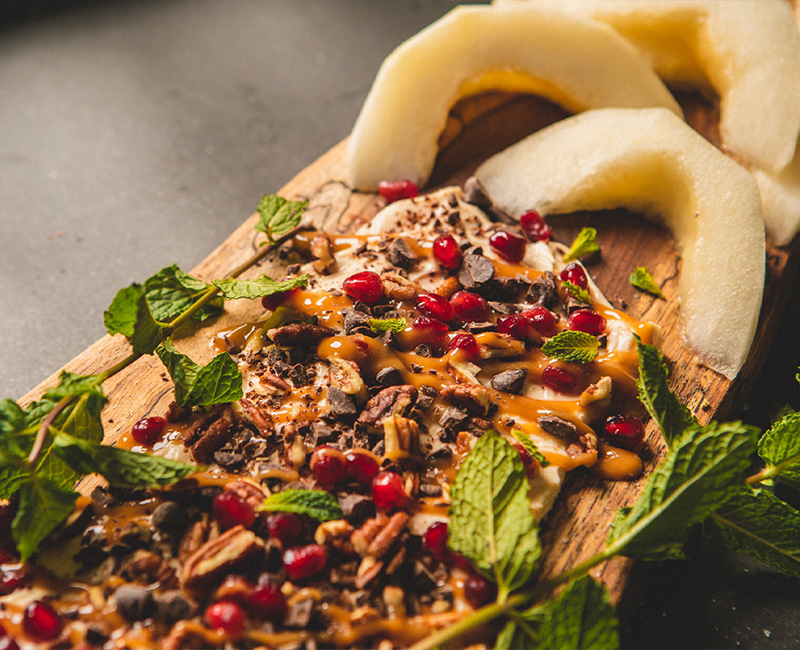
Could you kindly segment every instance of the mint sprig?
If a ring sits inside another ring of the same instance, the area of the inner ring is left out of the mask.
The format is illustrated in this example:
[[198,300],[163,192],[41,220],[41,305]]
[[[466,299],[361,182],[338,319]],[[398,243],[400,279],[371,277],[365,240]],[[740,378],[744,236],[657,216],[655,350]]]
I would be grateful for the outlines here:
[[404,331],[407,327],[407,320],[404,318],[395,318],[383,319],[371,318],[367,321],[367,325],[374,331],[378,333],[390,331],[397,333]]
[[596,240],[597,232],[595,228],[589,227],[583,227],[573,242],[568,251],[563,258],[563,262],[569,262],[595,253],[599,251],[600,247]]
[[308,204],[306,200],[290,201],[275,194],[262,196],[257,208],[259,215],[259,220],[254,229],[266,234],[270,243],[274,243],[276,239],[286,234],[299,224]]
[[659,298],[666,299],[659,286],[649,271],[646,267],[637,267],[629,278],[630,283],[636,288]]
[[583,364],[591,362],[597,358],[600,345],[596,337],[588,333],[576,330],[565,330],[546,340],[541,349],[546,356],[563,361]]
[[319,521],[337,520],[343,518],[343,513],[334,496],[326,491],[301,489],[288,489],[271,495],[258,507],[259,511],[274,512],[287,512],[309,516]]
[[255,299],[291,290],[297,288],[302,288],[308,286],[309,276],[305,275],[289,278],[279,281],[273,279],[266,275],[250,280],[228,279],[212,283],[221,291],[223,297],[228,300],[241,299]]
[[521,429],[514,429],[510,432],[514,438],[519,441],[525,450],[538,462],[541,467],[545,467],[549,465],[549,462],[543,454],[539,450],[533,441]]

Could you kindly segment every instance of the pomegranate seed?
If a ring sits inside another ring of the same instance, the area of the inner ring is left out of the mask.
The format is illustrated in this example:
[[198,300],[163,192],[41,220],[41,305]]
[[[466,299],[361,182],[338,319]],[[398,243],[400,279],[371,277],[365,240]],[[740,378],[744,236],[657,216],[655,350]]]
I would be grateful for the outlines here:
[[577,384],[577,379],[570,373],[566,370],[557,366],[547,366],[542,373],[542,382],[547,386],[557,391],[565,393],[570,393],[575,391]]
[[23,629],[26,635],[34,640],[41,641],[51,640],[57,637],[61,633],[62,627],[62,622],[59,616],[53,607],[49,604],[40,600],[32,601],[26,608],[23,617]]
[[548,334],[555,328],[556,320],[555,315],[542,305],[536,305],[522,312],[522,316],[526,318],[535,329],[542,334]]
[[460,291],[451,296],[450,303],[456,316],[460,319],[467,322],[472,321],[479,321],[485,318],[489,311],[489,306],[485,299],[479,295],[475,293],[467,291]]
[[370,271],[363,271],[350,276],[343,281],[343,289],[348,296],[355,300],[359,300],[369,305],[377,303],[381,298],[383,294],[383,287],[381,279],[377,273]]
[[562,270],[559,276],[562,281],[568,281],[577,286],[585,290],[588,288],[588,279],[585,271],[581,265],[575,262],[571,262]]
[[489,243],[492,249],[508,261],[513,263],[517,263],[521,261],[525,255],[526,241],[524,238],[507,231],[503,230],[494,233],[489,239]]
[[215,630],[222,631],[227,636],[236,638],[240,636],[244,629],[245,621],[244,614],[241,607],[235,602],[231,600],[220,600],[210,605],[204,612],[204,622],[211,628]]
[[214,516],[224,531],[237,525],[241,525],[248,529],[255,522],[256,516],[254,508],[242,497],[235,492],[227,491],[216,496],[213,501],[212,508]]
[[516,339],[524,341],[528,340],[531,332],[532,326],[529,320],[521,314],[508,314],[498,318],[496,324],[498,333],[508,334]]
[[417,186],[413,181],[406,179],[396,181],[380,181],[378,189],[380,195],[390,203],[399,200],[409,198],[413,198],[417,196],[419,191]]
[[448,532],[448,523],[439,521],[430,525],[425,532],[423,538],[423,544],[431,556],[438,561],[444,561],[448,559],[449,554],[449,550],[447,546]]
[[388,511],[401,506],[407,502],[408,497],[404,489],[402,477],[397,473],[389,471],[381,471],[373,478],[371,492],[373,501],[378,508]]
[[497,596],[497,590],[495,585],[482,576],[476,573],[472,573],[467,579],[464,584],[464,595],[467,601],[473,608],[477,609],[494,601]]
[[458,268],[462,261],[463,255],[461,248],[452,235],[441,235],[434,240],[433,245],[433,253],[434,257],[439,263],[443,267],[448,270],[454,270]]
[[148,446],[152,446],[159,438],[163,432],[166,425],[167,421],[164,417],[154,416],[144,418],[135,423],[132,428],[131,433],[132,437],[137,443]]
[[416,305],[418,310],[424,315],[441,321],[446,322],[452,319],[453,311],[452,307],[449,301],[442,296],[435,294],[419,294],[416,299]]
[[448,351],[459,349],[463,351],[469,360],[477,360],[480,356],[480,348],[474,336],[468,333],[459,333],[450,339],[447,348]]
[[618,415],[614,415],[607,418],[604,426],[605,434],[605,439],[613,445],[634,451],[637,451],[642,445],[644,441],[644,427],[640,419],[634,416]]
[[276,623],[281,623],[286,615],[288,608],[286,599],[280,588],[277,584],[270,582],[266,582],[255,587],[248,600],[248,606],[251,612],[258,617],[272,621]]
[[301,290],[298,288],[288,290],[276,293],[262,297],[262,305],[264,309],[273,311],[281,305],[290,297]]
[[25,585],[28,581],[28,577],[23,571],[10,571],[4,572],[0,578],[0,595],[6,595]]
[[282,546],[286,548],[295,544],[302,534],[303,528],[303,520],[298,514],[278,512],[270,515],[267,521],[267,529],[270,536],[280,541]]
[[344,479],[346,474],[346,462],[344,454],[336,448],[326,445],[317,448],[312,452],[310,462],[310,467],[318,484],[325,489],[331,489]]
[[327,553],[325,547],[315,544],[311,544],[306,546],[291,548],[285,551],[283,555],[283,562],[290,580],[297,580],[309,577],[318,573],[326,566],[327,560]]
[[578,309],[569,316],[566,327],[571,330],[576,330],[595,335],[602,334],[606,328],[606,319],[596,311],[589,309]]
[[380,470],[380,466],[377,460],[368,452],[355,450],[351,450],[345,453],[346,467],[346,471],[349,478],[363,485],[371,485],[373,479]]
[[467,558],[457,553],[451,552],[450,554],[450,558],[454,567],[457,567],[467,573],[471,573],[474,572],[474,568]]
[[552,235],[552,228],[541,216],[537,211],[529,211],[520,216],[520,225],[523,231],[530,241],[549,241]]

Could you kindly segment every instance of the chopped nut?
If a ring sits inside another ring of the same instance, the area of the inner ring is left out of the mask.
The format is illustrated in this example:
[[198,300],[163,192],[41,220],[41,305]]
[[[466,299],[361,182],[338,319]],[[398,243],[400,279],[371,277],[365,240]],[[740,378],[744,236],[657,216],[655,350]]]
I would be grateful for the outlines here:
[[193,523],[182,538],[179,547],[178,558],[183,561],[195,552],[208,538],[208,525],[206,521],[201,520]]
[[331,385],[341,389],[345,393],[354,397],[358,402],[362,403],[366,401],[368,396],[367,388],[360,374],[359,366],[354,362],[334,355],[328,359],[330,364],[329,371],[329,377]]
[[274,424],[270,414],[252,401],[242,398],[239,403],[248,419],[257,427],[260,432],[266,436],[273,434],[275,430]]
[[508,335],[494,332],[485,332],[476,335],[476,341],[478,342],[480,350],[480,356],[482,359],[501,358],[510,358],[521,356],[525,351],[525,344],[521,341],[513,338]]
[[400,301],[408,301],[414,299],[421,290],[418,285],[399,274],[395,272],[390,272],[382,273],[381,277],[384,293],[389,300]]
[[320,523],[314,533],[314,539],[317,544],[323,545],[330,540],[344,537],[350,535],[354,530],[352,525],[344,519],[327,521]]
[[368,555],[368,549],[371,542],[387,523],[389,521],[385,517],[379,518],[375,517],[368,520],[358,529],[353,532],[350,539],[352,545],[357,554],[363,557]]
[[387,585],[384,589],[382,595],[383,602],[386,606],[389,618],[400,617],[405,617],[406,613],[405,600],[405,595],[403,590],[397,586]]
[[276,345],[283,346],[291,346],[299,344],[315,344],[323,339],[334,335],[335,331],[329,328],[309,323],[291,323],[267,330],[267,335]]
[[491,400],[489,391],[481,385],[469,384],[446,385],[441,390],[440,394],[445,401],[454,405],[465,409],[472,414],[483,415],[488,413]]
[[613,390],[613,380],[609,376],[604,376],[595,384],[589,385],[581,394],[579,398],[579,405],[585,408],[593,404],[610,398]]
[[243,478],[231,480],[223,486],[223,490],[235,493],[246,501],[250,505],[254,508],[258,508],[264,501],[266,496],[260,484],[251,479]]
[[418,257],[406,241],[402,238],[396,238],[389,246],[387,250],[387,256],[391,264],[404,269],[408,269],[414,266],[418,261]]
[[377,534],[368,546],[367,551],[370,555],[380,558],[389,550],[405,527],[410,517],[408,513],[400,511],[392,515],[384,527]]
[[264,542],[253,532],[239,525],[224,532],[220,536],[205,543],[186,560],[181,572],[180,579],[184,589],[191,592],[208,589],[223,578],[253,562],[264,550]]
[[310,247],[311,254],[314,258],[313,266],[316,271],[321,274],[328,274],[334,271],[336,267],[332,243],[330,238],[327,234],[323,233],[314,237],[311,242]]
[[538,418],[537,423],[545,432],[560,438],[570,438],[577,435],[577,425],[565,419],[555,415],[543,415]]
[[449,299],[457,292],[462,289],[461,283],[459,282],[458,278],[454,276],[450,276],[443,281],[439,286],[434,289],[434,293]]
[[417,422],[401,416],[394,415],[384,419],[383,423],[385,447],[384,456],[394,461],[407,457],[417,450],[420,431]]
[[409,385],[390,386],[382,390],[369,400],[358,419],[359,423],[377,428],[389,415],[398,415],[405,416],[415,403],[418,394],[416,387]]
[[381,573],[384,563],[378,560],[373,556],[368,555],[364,558],[359,566],[355,583],[358,589],[362,589]]

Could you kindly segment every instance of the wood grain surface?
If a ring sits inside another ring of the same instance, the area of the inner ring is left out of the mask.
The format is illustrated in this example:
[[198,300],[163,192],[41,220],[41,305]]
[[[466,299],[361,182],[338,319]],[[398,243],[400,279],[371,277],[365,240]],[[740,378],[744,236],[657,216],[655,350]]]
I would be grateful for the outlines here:
[[[787,248],[775,248],[768,243],[766,285],[757,336],[746,364],[734,382],[700,365],[682,344],[679,304],[673,299],[681,264],[667,231],[641,217],[620,211],[553,216],[554,238],[569,243],[583,225],[597,228],[603,259],[589,268],[598,285],[613,304],[639,319],[655,322],[662,327],[663,351],[671,366],[671,386],[702,422],[733,416],[758,375],[780,320],[798,263],[797,241]],[[462,183],[482,160],[520,138],[567,115],[558,107],[537,97],[492,93],[458,102],[440,139],[440,155],[428,190],[454,183]],[[579,469],[570,474],[561,495],[543,528],[544,575],[557,574],[596,553],[603,545],[616,509],[634,502],[645,482],[604,482]],[[346,141],[342,141],[278,192],[287,198],[308,198],[310,216],[316,228],[331,233],[346,233],[372,217],[384,204],[378,196],[351,191],[346,180]],[[171,382],[157,357],[143,357],[104,384],[110,402],[104,411],[105,440],[112,445],[142,416],[163,414],[172,400]],[[263,311],[258,300],[226,302],[226,313],[211,325],[182,331],[175,345],[202,364],[212,356],[214,335],[258,318]],[[222,278],[256,252],[262,237],[252,227],[258,218],[253,214],[192,272],[203,280]],[[97,373],[126,357],[131,350],[122,336],[106,336],[71,361],[65,369],[82,374]],[[680,96],[688,121],[712,142],[718,143],[716,111],[713,106],[693,96]],[[622,557],[597,568],[593,574],[605,581],[615,599],[620,597],[631,562]],[[635,266],[647,265],[669,300],[659,300],[634,290],[628,279]],[[647,473],[660,461],[666,449],[655,427],[650,422],[644,459]],[[273,252],[243,278],[267,273],[282,276],[278,252]],[[23,397],[23,403],[36,398],[58,379],[56,373]],[[97,481],[86,479],[80,489],[89,490]]]

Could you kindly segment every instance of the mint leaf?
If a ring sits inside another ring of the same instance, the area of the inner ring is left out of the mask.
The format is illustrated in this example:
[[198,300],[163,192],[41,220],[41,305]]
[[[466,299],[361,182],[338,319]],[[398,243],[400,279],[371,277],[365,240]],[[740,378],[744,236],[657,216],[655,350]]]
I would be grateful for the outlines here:
[[[213,286],[195,278],[182,270],[176,264],[162,269],[145,281],[144,286],[148,305],[155,320],[166,323],[171,321],[178,317],[186,311],[206,292]],[[223,311],[222,298],[218,298],[191,315],[193,319],[203,321],[218,315]]]
[[640,339],[636,336],[639,365],[639,375],[637,379],[637,386],[639,390],[639,398],[647,410],[660,427],[665,439],[668,443],[681,434],[688,427],[696,423],[696,419],[687,408],[668,387],[668,370],[661,354],[654,346],[642,343]]
[[629,281],[634,287],[642,291],[663,299],[666,299],[660,288],[649,271],[646,267],[637,267],[630,276]]
[[598,252],[600,248],[596,241],[597,230],[594,228],[584,226],[572,244],[568,252],[563,258],[564,263]]
[[43,397],[50,400],[57,401],[68,396],[78,396],[86,394],[92,394],[97,396],[104,400],[106,399],[101,387],[104,378],[99,375],[80,375],[66,371],[62,371],[59,376],[59,381],[58,385],[47,390],[43,395]]
[[242,280],[228,279],[212,283],[222,292],[224,298],[229,300],[238,299],[254,299],[308,286],[309,275],[303,275],[278,281],[274,280],[266,275],[250,280]]
[[243,397],[242,384],[242,376],[236,363],[228,353],[224,352],[216,356],[205,366],[201,366],[175,348],[170,339],[167,339],[157,348],[156,352],[166,367],[175,385],[175,400],[180,407],[193,406],[205,406],[236,401]]
[[564,648],[590,648],[594,650],[613,650],[619,647],[618,624],[614,610],[604,586],[585,574],[566,587],[549,609],[549,615],[545,618],[541,628],[538,649],[543,650],[560,650]]
[[800,511],[785,503],[763,488],[755,490],[742,487],[740,492],[712,514],[706,525],[714,530],[729,549],[745,553],[789,574],[800,577]]
[[675,440],[666,458],[652,474],[638,500],[632,508],[620,511],[612,527],[608,542],[610,548],[630,556],[645,559],[662,559],[678,557],[693,525],[702,521],[735,494],[755,448],[757,429],[738,422],[726,423],[713,422],[702,427],[696,424]]
[[12,523],[12,534],[23,562],[29,558],[41,542],[72,512],[78,493],[61,487],[49,479],[33,475],[22,481],[18,488],[19,502],[17,513]]
[[551,603],[547,603],[532,608],[525,612],[519,612],[513,611],[509,612],[509,620],[498,635],[495,641],[494,650],[537,650],[539,646],[539,636],[542,623],[549,614]]
[[258,509],[260,511],[269,511],[288,512],[310,516],[319,521],[324,521],[340,519],[344,517],[343,513],[338,503],[333,495],[325,491],[300,489],[288,489],[281,492],[275,493],[266,498]]
[[569,281],[562,281],[561,284],[568,290],[572,297],[579,301],[588,305],[592,304],[591,296],[589,295],[588,291]]
[[771,477],[778,477],[796,489],[800,487],[800,413],[795,412],[787,415],[773,425],[760,439],[758,445],[758,454],[767,463],[766,472]]
[[466,557],[480,572],[496,581],[501,602],[510,591],[525,584],[535,569],[541,549],[527,494],[529,486],[524,467],[515,448],[491,429],[480,438],[457,472],[451,491],[451,504],[449,508],[449,548]]
[[519,429],[513,429],[511,432],[512,436],[521,443],[524,449],[538,462],[541,467],[545,467],[549,465],[549,461],[545,457],[538,449],[529,436]]
[[201,469],[196,466],[152,455],[80,440],[64,434],[60,434],[55,437],[53,448],[56,454],[73,469],[82,474],[97,473],[106,478],[112,485],[122,487],[149,487],[153,488],[167,486]]
[[156,321],[149,308],[144,285],[134,284],[129,287],[119,290],[108,309],[104,313],[104,321],[109,335],[122,334],[128,339],[133,347],[134,353],[141,354],[152,354],[156,348],[161,342],[165,328],[164,324]]
[[13,400],[9,399],[4,399],[0,401],[0,434],[7,435],[22,430],[25,426],[25,413],[21,407]]
[[392,331],[398,333],[404,331],[407,327],[407,320],[404,318],[398,318],[380,319],[372,318],[367,321],[367,325],[374,331],[379,333],[382,332]]
[[271,195],[263,195],[258,205],[257,210],[260,216],[259,221],[255,226],[256,230],[266,233],[270,242],[290,231],[300,223],[302,216],[308,205],[308,201],[288,201],[282,197],[273,194]]
[[594,336],[585,332],[574,330],[563,330],[545,342],[541,349],[543,353],[549,357],[568,362],[582,363],[588,363],[596,359],[600,345],[598,339]]

